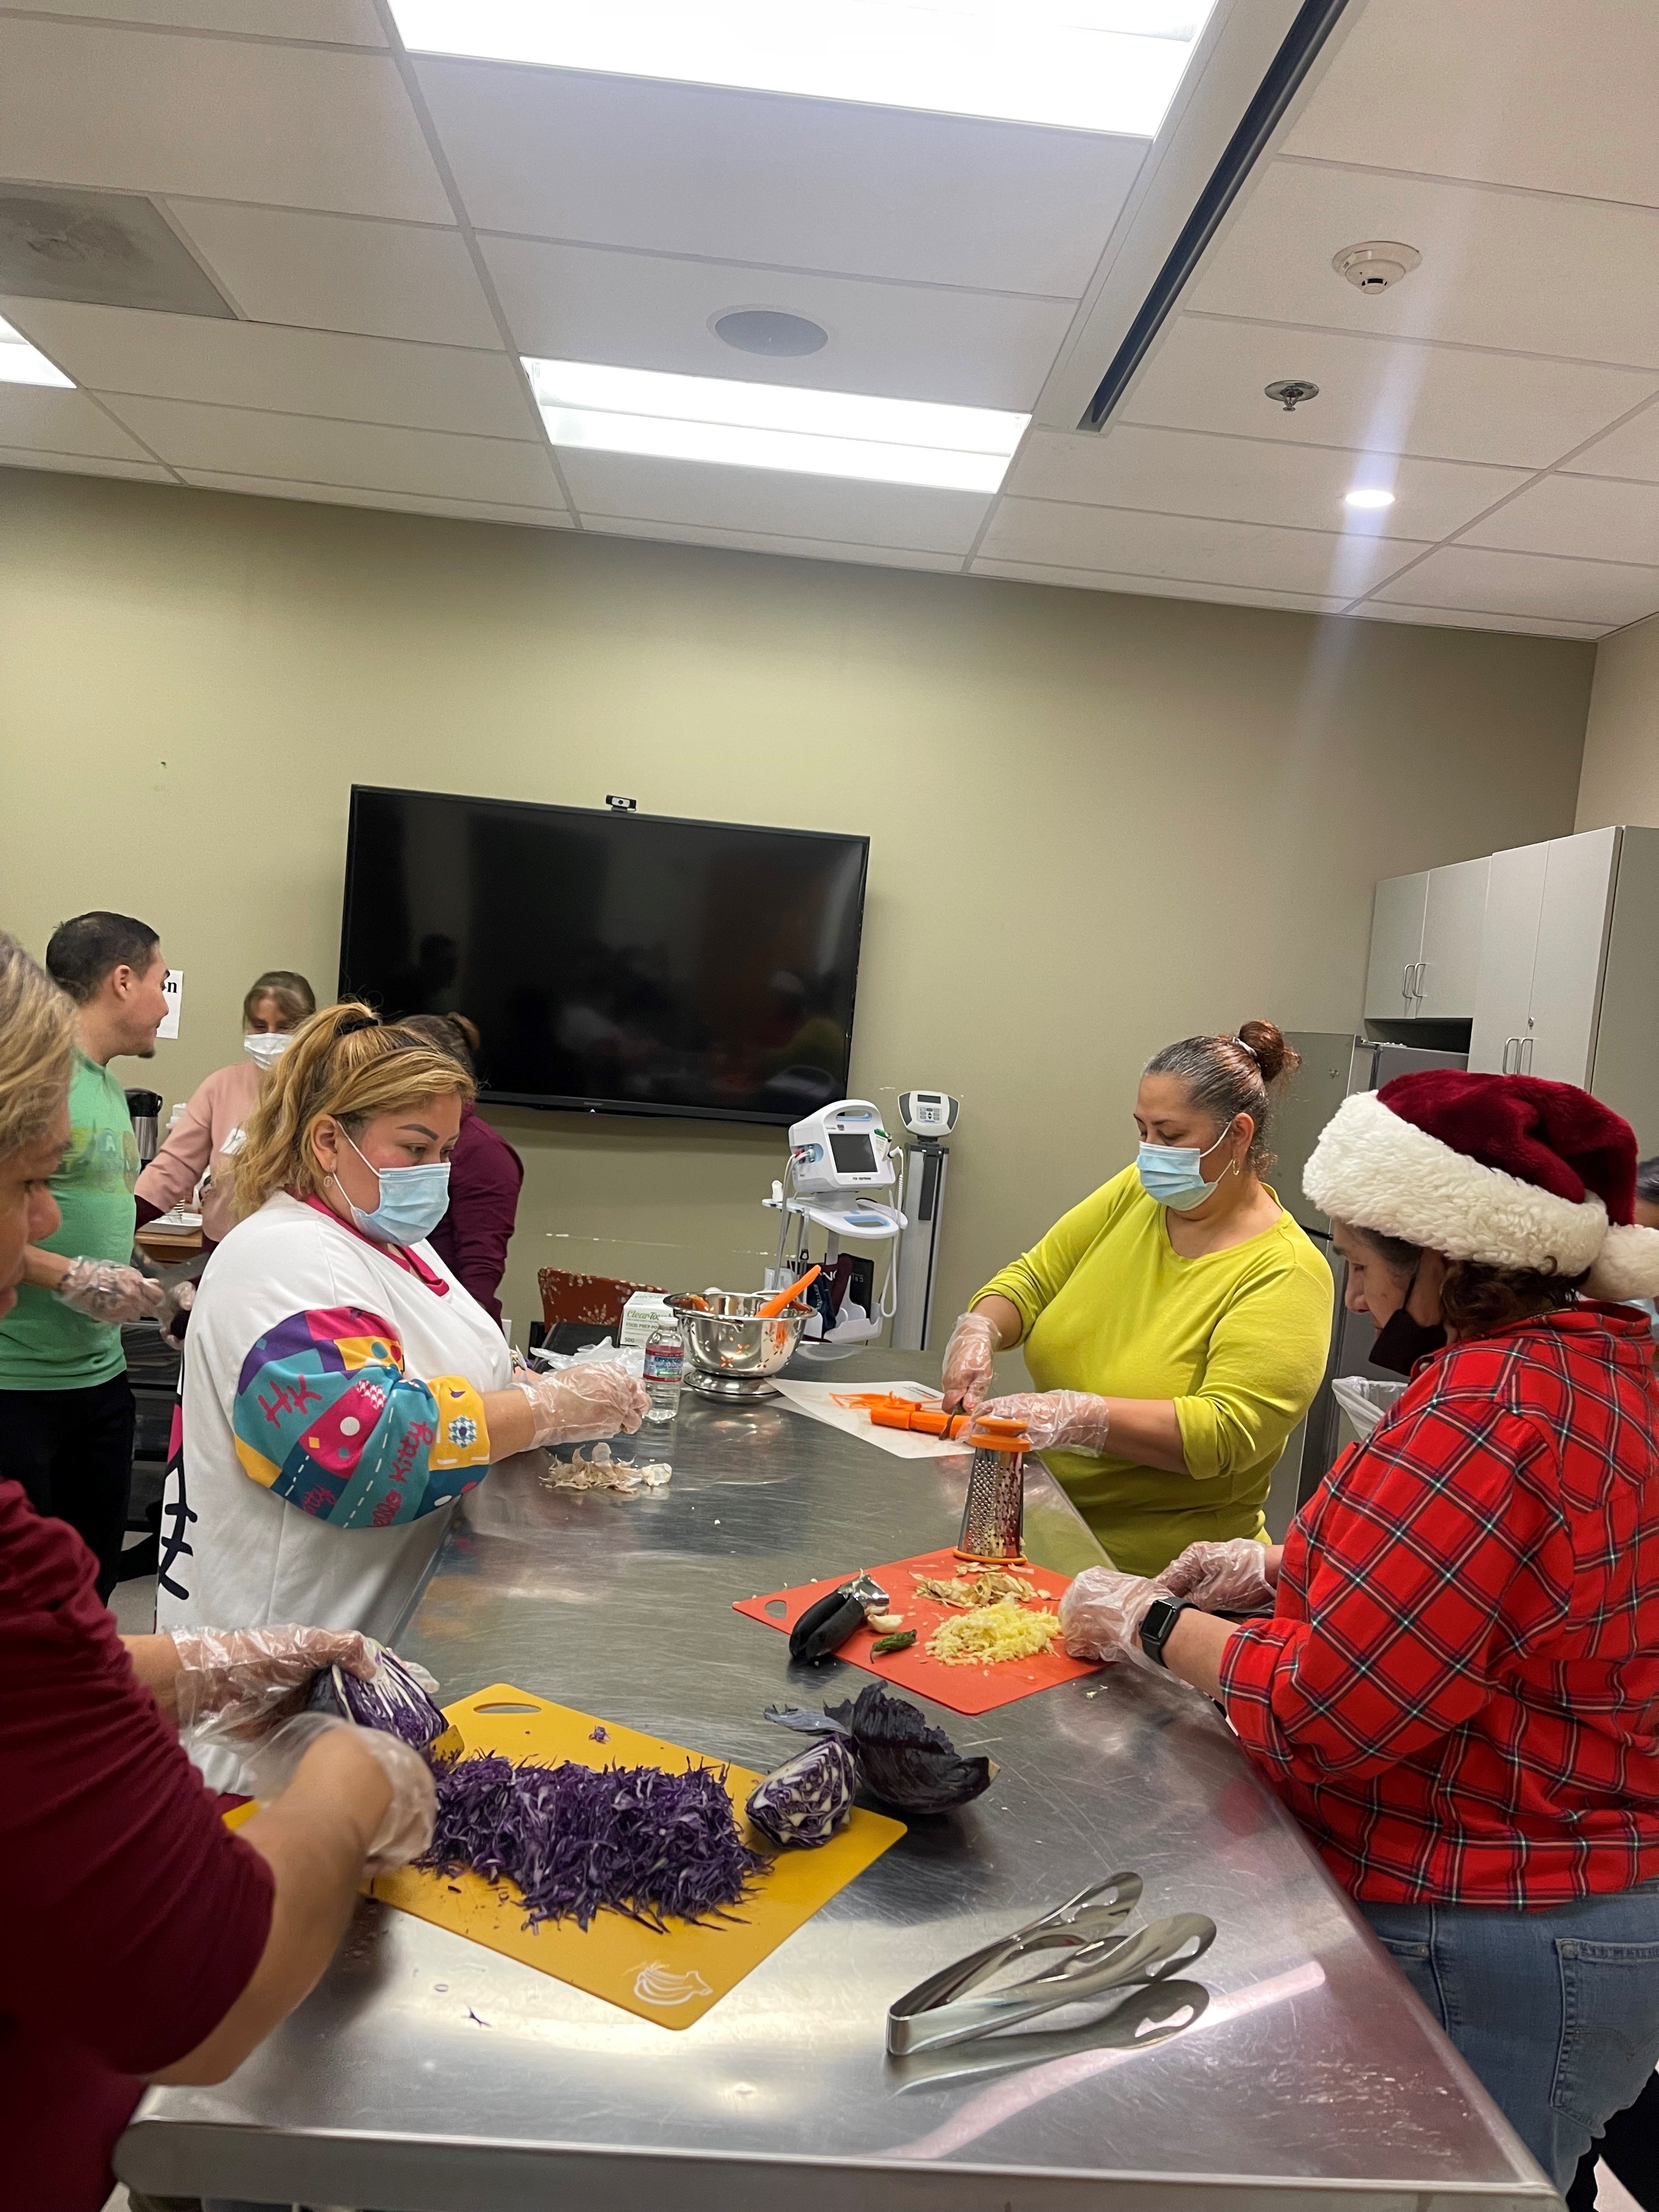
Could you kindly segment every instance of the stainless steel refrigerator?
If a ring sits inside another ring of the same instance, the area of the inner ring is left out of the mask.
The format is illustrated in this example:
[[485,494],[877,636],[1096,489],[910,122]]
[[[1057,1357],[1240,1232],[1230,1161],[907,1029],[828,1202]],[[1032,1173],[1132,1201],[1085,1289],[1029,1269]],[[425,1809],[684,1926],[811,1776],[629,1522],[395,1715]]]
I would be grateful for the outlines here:
[[1376,1089],[1397,1076],[1427,1069],[1466,1066],[1468,1054],[1374,1042],[1346,1033],[1290,1032],[1287,1039],[1304,1058],[1279,1103],[1269,1139],[1279,1160],[1271,1178],[1283,1204],[1319,1247],[1332,1268],[1335,1298],[1332,1336],[1324,1376],[1304,1424],[1296,1502],[1302,1504],[1317,1486],[1341,1448],[1340,1414],[1329,1386],[1335,1376],[1358,1375],[1385,1380],[1400,1379],[1369,1360],[1376,1329],[1367,1316],[1348,1312],[1345,1307],[1346,1266],[1332,1247],[1330,1221],[1309,1201],[1302,1188],[1302,1172],[1321,1132],[1347,1094]]

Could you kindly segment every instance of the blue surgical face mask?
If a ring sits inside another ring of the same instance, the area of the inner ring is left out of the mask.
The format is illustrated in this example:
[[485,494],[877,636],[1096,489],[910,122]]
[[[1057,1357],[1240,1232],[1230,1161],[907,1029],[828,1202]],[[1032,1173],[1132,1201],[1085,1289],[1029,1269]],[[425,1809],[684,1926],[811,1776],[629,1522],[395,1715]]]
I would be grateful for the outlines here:
[[373,1168],[348,1134],[345,1139],[380,1181],[380,1203],[370,1212],[351,1204],[351,1214],[356,1225],[368,1236],[384,1243],[404,1247],[426,1238],[443,1218],[448,1206],[450,1164],[442,1162],[398,1168]]
[[1201,1164],[1231,1133],[1231,1122],[1210,1147],[1163,1146],[1142,1140],[1139,1149],[1137,1170],[1143,1188],[1158,1204],[1184,1212],[1205,1202],[1218,1188],[1223,1176],[1209,1182],[1201,1175]]

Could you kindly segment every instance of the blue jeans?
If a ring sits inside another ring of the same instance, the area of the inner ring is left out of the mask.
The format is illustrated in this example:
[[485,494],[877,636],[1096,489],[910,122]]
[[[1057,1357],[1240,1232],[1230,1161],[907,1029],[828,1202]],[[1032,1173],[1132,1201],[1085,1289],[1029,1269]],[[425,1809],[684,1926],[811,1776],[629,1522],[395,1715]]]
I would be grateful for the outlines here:
[[1634,2101],[1659,2062],[1659,1882],[1535,1911],[1439,1905],[1359,1904],[1377,1937],[1548,2176],[1565,2195],[1583,2153],[1613,2116]]

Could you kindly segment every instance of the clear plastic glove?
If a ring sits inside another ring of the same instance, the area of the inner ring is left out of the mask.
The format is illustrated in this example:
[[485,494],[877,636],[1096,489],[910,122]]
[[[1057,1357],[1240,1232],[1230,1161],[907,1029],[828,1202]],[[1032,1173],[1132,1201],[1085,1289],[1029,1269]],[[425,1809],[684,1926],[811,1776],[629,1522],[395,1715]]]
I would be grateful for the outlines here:
[[262,1807],[278,1797],[292,1781],[303,1758],[322,1735],[332,1729],[346,1729],[355,1746],[380,1765],[391,1785],[392,1796],[368,1847],[364,1869],[369,1875],[390,1872],[418,1856],[430,1844],[435,1815],[434,1778],[423,1758],[399,1739],[381,1731],[359,1728],[334,1715],[308,1711],[286,1721],[247,1754],[246,1771],[253,1794]]
[[145,1276],[137,1267],[78,1256],[74,1261],[51,1294],[59,1303],[97,1322],[112,1324],[139,1321],[158,1315],[166,1296],[162,1285]]
[[1267,1549],[1253,1539],[1243,1538],[1224,1541],[1201,1540],[1188,1546],[1157,1578],[1170,1596],[1182,1598],[1210,1612],[1250,1612],[1273,1607],[1275,1593],[1266,1571]]
[[1168,1594],[1158,1581],[1098,1566],[1085,1569],[1072,1582],[1059,1603],[1061,1638],[1073,1657],[1114,1662],[1125,1656],[1150,1672],[1161,1674],[1164,1671],[1145,1654],[1139,1641],[1139,1629],[1146,1611],[1155,1600]]
[[1055,1448],[1099,1454],[1105,1450],[1109,1427],[1109,1413],[1105,1400],[1080,1391],[1056,1390],[1045,1393],[1021,1393],[992,1400],[979,1409],[987,1417],[1020,1421],[1037,1451]]
[[1000,1331],[988,1316],[974,1310],[958,1316],[945,1350],[941,1376],[944,1411],[977,1412],[993,1388],[993,1360],[1000,1346]]
[[620,1432],[631,1434],[639,1429],[650,1400],[645,1385],[618,1362],[583,1362],[550,1374],[518,1374],[513,1382],[529,1401],[535,1425],[532,1443],[537,1447],[604,1439]]
[[182,1343],[196,1296],[196,1283],[186,1279],[165,1291],[156,1316],[163,1333],[178,1343]]
[[175,1683],[177,1719],[181,1730],[211,1719],[216,1735],[258,1735],[300,1709],[311,1682],[320,1671],[337,1664],[362,1679],[372,1679],[378,1664],[379,1645],[358,1633],[290,1625],[233,1630],[203,1627],[181,1628],[169,1632],[181,1662]]

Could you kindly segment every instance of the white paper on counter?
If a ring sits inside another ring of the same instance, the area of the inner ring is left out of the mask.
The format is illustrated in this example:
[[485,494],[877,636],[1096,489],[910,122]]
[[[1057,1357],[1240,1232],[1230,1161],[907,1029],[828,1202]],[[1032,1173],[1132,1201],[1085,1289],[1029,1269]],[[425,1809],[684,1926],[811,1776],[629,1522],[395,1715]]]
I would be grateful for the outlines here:
[[922,1402],[938,1403],[942,1395],[938,1389],[913,1381],[840,1382],[809,1382],[775,1376],[770,1378],[789,1409],[840,1430],[896,1457],[908,1459],[963,1455],[963,1446],[951,1440],[875,1426],[864,1410],[835,1404],[836,1395],[884,1393]]

